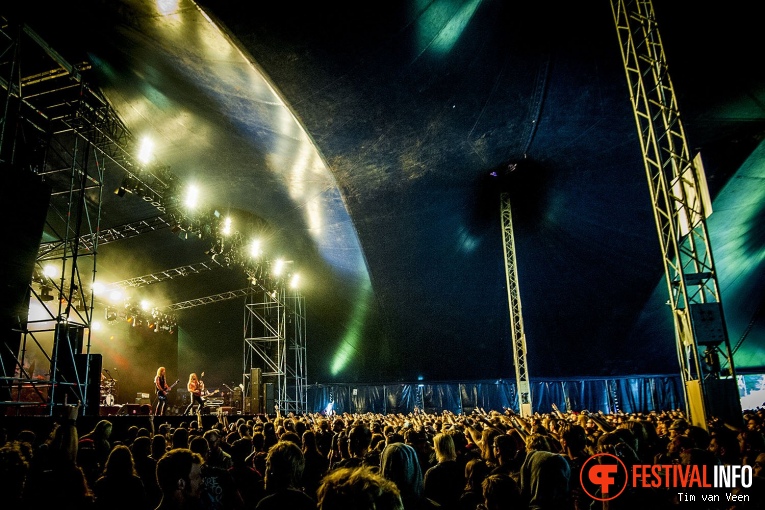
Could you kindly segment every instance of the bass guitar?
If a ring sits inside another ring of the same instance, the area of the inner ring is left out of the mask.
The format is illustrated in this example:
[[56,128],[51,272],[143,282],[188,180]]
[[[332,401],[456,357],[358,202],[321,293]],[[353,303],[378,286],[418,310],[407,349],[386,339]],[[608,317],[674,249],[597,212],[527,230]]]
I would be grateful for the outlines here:
[[157,387],[157,394],[158,398],[163,399],[167,398],[167,393],[173,389],[178,383],[180,379],[178,379],[166,390],[161,390]]

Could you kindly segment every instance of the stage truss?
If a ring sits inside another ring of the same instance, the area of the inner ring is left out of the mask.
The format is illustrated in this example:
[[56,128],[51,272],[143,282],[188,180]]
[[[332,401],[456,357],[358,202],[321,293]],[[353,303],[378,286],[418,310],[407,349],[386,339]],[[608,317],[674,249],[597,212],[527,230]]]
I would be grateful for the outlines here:
[[[251,402],[258,402],[260,409],[251,409],[251,411],[272,414],[276,407],[283,415],[292,412],[298,414],[307,412],[306,331],[305,299],[298,290],[283,284],[271,285],[259,280],[251,285],[245,302],[244,325],[244,397]],[[253,381],[253,374],[260,369],[261,381]]]

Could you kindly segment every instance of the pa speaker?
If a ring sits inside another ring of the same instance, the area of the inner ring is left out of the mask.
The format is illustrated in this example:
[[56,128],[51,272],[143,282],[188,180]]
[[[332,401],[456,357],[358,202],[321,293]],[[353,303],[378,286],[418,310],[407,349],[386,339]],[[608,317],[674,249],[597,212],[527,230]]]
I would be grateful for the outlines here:
[[266,414],[274,414],[274,397],[275,399],[274,390],[274,383],[263,383],[263,402],[264,408],[263,412]]
[[257,414],[263,412],[262,407],[263,404],[261,399],[262,385],[262,370],[259,368],[252,368],[250,376],[250,413]]

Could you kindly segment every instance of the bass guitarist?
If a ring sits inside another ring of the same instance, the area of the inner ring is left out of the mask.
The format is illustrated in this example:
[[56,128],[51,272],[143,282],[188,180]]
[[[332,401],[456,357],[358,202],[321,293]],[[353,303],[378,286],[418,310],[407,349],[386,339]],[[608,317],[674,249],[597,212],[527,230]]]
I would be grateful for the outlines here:
[[161,366],[158,369],[154,379],[155,391],[157,398],[154,414],[157,416],[164,416],[167,402],[167,395],[178,382],[178,381],[169,386],[166,381],[166,368]]

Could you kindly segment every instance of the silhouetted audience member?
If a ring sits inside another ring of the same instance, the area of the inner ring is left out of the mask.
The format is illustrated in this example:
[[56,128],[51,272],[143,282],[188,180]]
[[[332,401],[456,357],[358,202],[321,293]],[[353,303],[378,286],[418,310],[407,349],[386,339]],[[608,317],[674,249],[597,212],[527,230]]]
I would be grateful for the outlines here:
[[147,498],[149,502],[149,506],[152,510],[158,505],[161,498],[161,492],[156,480],[156,466],[157,462],[151,455],[151,438],[144,436],[140,436],[135,439],[130,447],[136,471],[138,475],[143,483]]
[[92,493],[82,469],[76,464],[78,437],[76,422],[79,406],[67,406],[64,417],[60,423],[55,423],[47,439],[34,451],[24,489],[24,507],[34,509],[57,508],[64,502],[75,508],[91,508],[93,501]]
[[144,486],[136,471],[131,451],[126,445],[117,445],[112,450],[107,459],[103,475],[97,479],[93,488],[95,507],[99,510],[148,510],[155,507],[150,507]]
[[156,510],[186,510],[199,509],[202,486],[202,477],[201,470],[204,459],[199,455],[186,448],[168,450],[158,461],[156,476],[163,495],[160,503]]
[[434,438],[434,448],[436,463],[426,471],[423,482],[425,496],[441,505],[445,509],[457,509],[459,501],[465,482],[464,471],[457,462],[457,456],[452,436],[445,433],[439,433]]
[[29,460],[17,441],[4,443],[0,448],[0,496],[4,502],[3,506],[7,508],[15,508],[22,503],[22,499],[24,486],[29,468]]
[[302,449],[305,460],[305,465],[302,480],[302,485],[305,492],[312,497],[316,497],[316,492],[322,479],[328,473],[329,462],[327,458],[318,448],[316,441],[316,436],[314,432],[310,430],[306,430],[303,434],[302,439]]
[[203,436],[197,436],[190,441],[189,447],[191,451],[200,455],[204,460],[201,471],[202,481],[202,488],[200,496],[201,510],[235,510],[244,508],[244,503],[231,474],[228,470],[209,464],[207,460],[210,454],[209,443]]
[[523,498],[530,510],[557,510],[564,508],[569,496],[569,482],[571,474],[570,466],[565,458],[560,454],[535,448],[540,444],[535,438],[536,434],[532,434],[527,441],[527,454],[524,462],[520,470],[520,485]]
[[426,497],[424,493],[423,478],[415,449],[410,445],[402,443],[393,443],[386,446],[381,455],[380,473],[387,479],[395,483],[400,491],[405,510],[416,510],[437,508],[437,504]]
[[113,425],[109,420],[102,419],[98,421],[92,430],[85,434],[79,437],[76,463],[81,467],[86,476],[88,484],[92,487],[96,480],[103,472],[106,461],[111,451],[112,446],[110,438],[112,433]]
[[380,475],[367,466],[356,468],[340,468],[333,471],[324,478],[317,492],[318,500],[318,510],[405,510],[398,488],[394,483]]
[[267,495],[257,505],[257,510],[313,510],[317,507],[314,499],[304,493],[299,487],[305,465],[305,460],[302,452],[298,446],[289,441],[279,441],[270,448],[266,460],[265,486]]
[[475,510],[479,504],[483,504],[483,497],[482,484],[485,478],[489,475],[490,469],[484,460],[480,458],[473,458],[466,463],[465,470],[465,485],[459,500],[459,506],[460,510]]
[[[509,476],[504,474],[493,474],[486,477],[482,483],[482,493],[486,510],[501,510],[518,509],[523,508],[523,502],[518,484]],[[561,510],[565,507],[557,507]]]
[[263,477],[246,461],[252,452],[252,440],[248,437],[244,437],[236,440],[232,445],[231,450],[231,456],[233,464],[229,471],[242,498],[245,508],[254,508],[259,501],[265,494],[265,490]]

